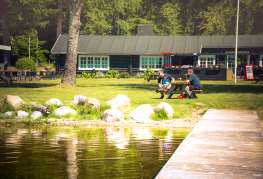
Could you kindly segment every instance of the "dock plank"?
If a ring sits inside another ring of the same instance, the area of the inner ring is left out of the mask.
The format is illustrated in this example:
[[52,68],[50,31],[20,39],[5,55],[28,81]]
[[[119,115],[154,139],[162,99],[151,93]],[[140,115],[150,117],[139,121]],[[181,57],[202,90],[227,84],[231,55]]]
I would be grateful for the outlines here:
[[234,179],[238,179],[263,178],[263,133],[261,128],[257,113],[253,111],[227,110],[208,110],[191,132],[177,149],[155,178],[158,179],[206,179],[215,179],[219,178]]

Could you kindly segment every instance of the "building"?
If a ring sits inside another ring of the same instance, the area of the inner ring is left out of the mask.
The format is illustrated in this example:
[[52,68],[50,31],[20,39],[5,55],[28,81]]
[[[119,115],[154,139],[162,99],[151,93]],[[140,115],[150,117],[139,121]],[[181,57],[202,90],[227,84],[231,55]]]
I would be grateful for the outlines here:
[[[77,67],[78,71],[88,71],[94,69],[98,71],[116,70],[134,72],[143,71],[147,69],[159,70],[164,66],[172,66],[179,67],[185,65],[189,65],[204,69],[213,68],[232,69],[234,66],[235,35],[228,35],[224,36],[220,35],[210,36],[155,36],[151,35],[121,36],[106,36],[80,35],[78,49],[78,60]],[[243,65],[251,64],[262,67],[263,55],[263,35],[239,35],[238,60],[238,65],[241,70]],[[57,55],[57,64],[58,68],[63,68],[65,60],[67,47],[67,40],[68,36],[64,34],[59,36],[51,50],[52,54]]]
[[10,62],[10,55],[11,47],[9,46],[4,45],[0,45],[0,68],[4,68],[3,67],[8,65]]

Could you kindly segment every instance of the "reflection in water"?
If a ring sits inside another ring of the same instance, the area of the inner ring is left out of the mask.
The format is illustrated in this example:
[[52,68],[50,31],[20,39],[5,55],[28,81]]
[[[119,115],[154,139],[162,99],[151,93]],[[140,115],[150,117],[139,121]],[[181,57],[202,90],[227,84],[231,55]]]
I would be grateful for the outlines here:
[[140,140],[144,140],[146,141],[152,139],[152,137],[153,137],[151,133],[151,129],[149,128],[133,128],[132,131],[132,133],[135,139]]
[[109,127],[111,128],[106,128],[105,131],[106,137],[109,143],[114,143],[115,146],[119,149],[124,149],[128,146],[129,142],[129,130],[126,130],[126,134],[125,132],[125,128],[115,128]]
[[77,136],[72,133],[67,133],[64,131],[63,132],[59,132],[57,135],[55,135],[54,139],[51,140],[53,141],[52,143],[58,144],[61,142],[65,142],[66,152],[65,151],[66,156],[67,166],[67,173],[68,179],[73,179],[77,178],[78,174],[77,155],[77,151],[78,151],[77,147],[78,141]]
[[34,129],[35,128],[6,128],[0,126],[0,172],[2,178],[54,178],[58,179],[67,178],[71,179],[80,178],[152,178],[159,170],[169,158],[181,141],[186,133],[185,130],[171,130],[144,128],[85,128],[63,127],[50,127]]
[[71,179],[76,179],[78,175],[78,171],[77,158],[77,141],[76,139],[72,139],[74,140],[67,141],[66,149],[67,161],[67,170],[68,178]]
[[13,133],[6,138],[6,142],[4,142],[8,145],[18,145],[20,144],[20,140],[28,133],[28,130],[26,129],[17,129],[15,133]]

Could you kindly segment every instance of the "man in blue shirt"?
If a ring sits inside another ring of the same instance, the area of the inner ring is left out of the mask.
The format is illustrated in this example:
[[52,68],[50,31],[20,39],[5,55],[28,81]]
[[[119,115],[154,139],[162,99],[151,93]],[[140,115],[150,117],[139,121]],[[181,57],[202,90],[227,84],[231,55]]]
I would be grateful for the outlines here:
[[188,79],[185,82],[186,87],[185,88],[185,94],[190,98],[196,98],[196,96],[194,92],[193,94],[193,90],[201,90],[202,86],[201,88],[200,80],[196,74],[194,74],[194,71],[192,67],[190,67],[189,69],[188,67],[187,74]]
[[169,74],[163,72],[165,71],[161,70],[159,72],[158,85],[157,93],[158,92],[162,93],[161,94],[160,100],[161,99],[163,99],[165,94],[169,94],[168,95],[167,99],[168,98],[170,99],[171,98],[173,94],[171,93],[172,89],[172,81],[174,81],[174,78]]

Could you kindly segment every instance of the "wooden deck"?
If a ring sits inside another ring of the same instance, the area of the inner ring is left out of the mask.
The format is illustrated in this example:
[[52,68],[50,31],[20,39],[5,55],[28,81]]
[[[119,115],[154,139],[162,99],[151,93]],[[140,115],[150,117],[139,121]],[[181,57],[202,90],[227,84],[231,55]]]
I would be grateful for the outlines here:
[[176,179],[239,179],[263,178],[263,133],[256,112],[250,111],[226,110],[208,110],[201,120],[178,148],[156,177],[156,179],[167,179],[171,178]]

